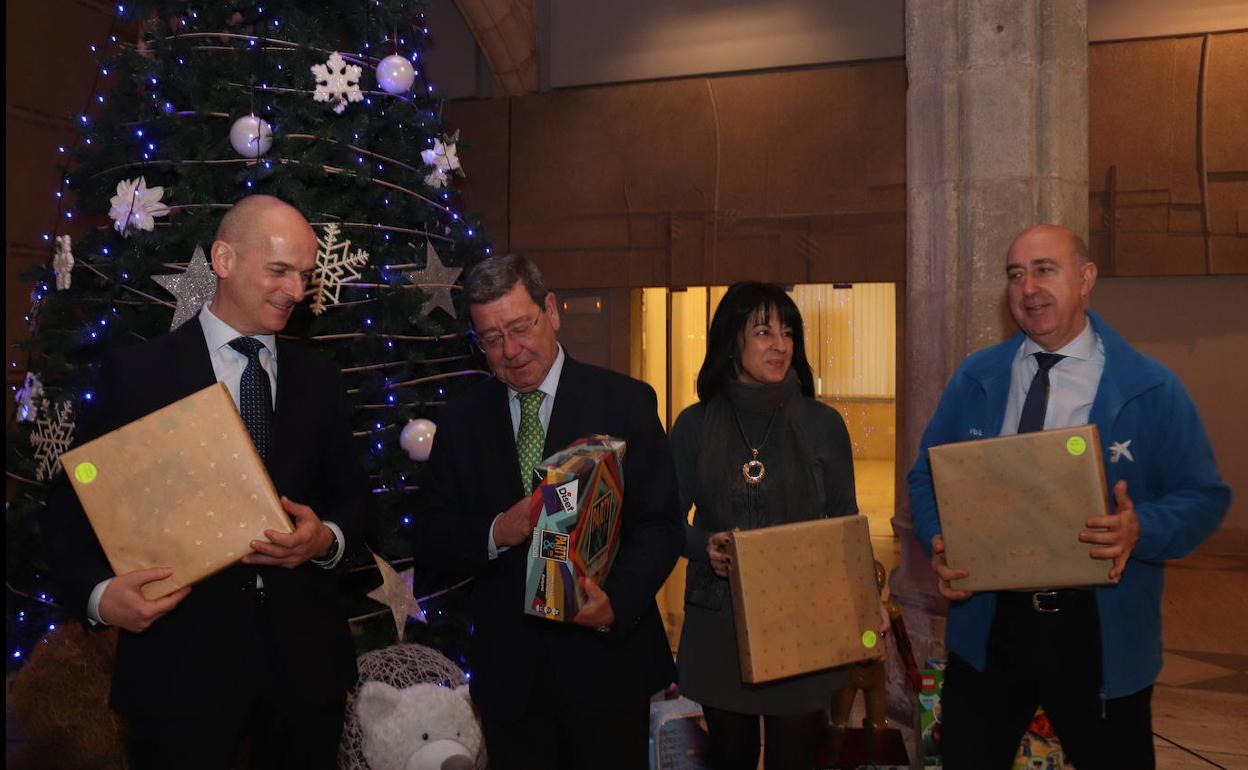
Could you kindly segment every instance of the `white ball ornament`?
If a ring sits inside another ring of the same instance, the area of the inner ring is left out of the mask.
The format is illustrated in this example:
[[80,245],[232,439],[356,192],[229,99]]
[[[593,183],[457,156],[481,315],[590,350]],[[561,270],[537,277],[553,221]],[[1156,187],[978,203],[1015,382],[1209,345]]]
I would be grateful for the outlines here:
[[377,80],[382,89],[391,94],[403,94],[410,90],[415,81],[415,70],[411,62],[406,58],[397,54],[393,54],[381,60],[376,69]]
[[272,129],[268,122],[254,115],[246,115],[235,121],[230,130],[230,143],[239,155],[249,158],[256,158],[268,152],[272,145],[273,139]]
[[423,462],[428,460],[437,428],[435,423],[430,420],[422,418],[418,418],[408,422],[400,434],[400,444],[412,460]]

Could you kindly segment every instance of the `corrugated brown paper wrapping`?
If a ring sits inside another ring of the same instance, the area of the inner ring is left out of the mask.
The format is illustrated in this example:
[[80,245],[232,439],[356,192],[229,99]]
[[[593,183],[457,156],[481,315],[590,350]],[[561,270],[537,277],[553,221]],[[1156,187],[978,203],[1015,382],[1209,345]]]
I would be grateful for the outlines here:
[[878,633],[882,618],[867,519],[861,515],[809,521],[733,533],[732,544],[733,567],[730,578],[743,682],[764,682],[860,661],[885,657],[883,639]]
[[1108,514],[1107,492],[1099,434],[1094,424],[1075,427],[943,445],[928,450],[948,565],[968,571],[971,576],[951,582],[958,590],[1039,589],[1109,584],[1111,561],[1090,558],[1091,545],[1078,541],[1087,518]]
[[151,567],[170,567],[174,572],[170,578],[143,586],[147,599],[159,598],[229,566],[251,552],[250,541],[264,538],[266,529],[289,533],[294,530],[225,386],[220,382],[63,454],[62,463],[116,575]]

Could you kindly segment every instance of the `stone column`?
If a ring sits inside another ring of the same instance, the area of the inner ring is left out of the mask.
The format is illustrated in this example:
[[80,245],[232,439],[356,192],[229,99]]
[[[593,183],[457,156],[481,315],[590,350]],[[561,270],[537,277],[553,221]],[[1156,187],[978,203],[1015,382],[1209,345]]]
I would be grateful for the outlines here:
[[[955,366],[971,352],[997,342],[1015,329],[1004,303],[1004,255],[1013,236],[1026,226],[1043,222],[1062,224],[1086,236],[1088,208],[1086,0],[906,0],[908,253],[902,445],[897,454],[898,472],[904,475],[916,456],[919,439]],[[928,654],[943,654],[944,608],[926,558],[914,537],[903,482],[893,523],[901,545],[901,564],[891,577],[891,590],[902,606],[920,665]],[[890,714],[902,720],[913,708],[898,675],[890,680]]]

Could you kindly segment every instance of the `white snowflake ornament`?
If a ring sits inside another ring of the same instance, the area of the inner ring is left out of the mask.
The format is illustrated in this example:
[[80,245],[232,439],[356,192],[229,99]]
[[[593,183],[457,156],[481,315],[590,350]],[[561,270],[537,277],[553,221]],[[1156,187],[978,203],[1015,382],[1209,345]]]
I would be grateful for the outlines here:
[[61,470],[60,456],[72,443],[75,426],[72,401],[64,401],[53,403],[45,399],[41,403],[30,438],[31,445],[35,449],[36,477],[37,481],[49,481]]
[[110,199],[111,208],[108,215],[114,222],[114,228],[124,237],[128,237],[132,228],[147,231],[154,231],[154,217],[166,216],[169,212],[169,207],[160,201],[163,196],[163,186],[147,188],[144,176],[133,180],[124,180],[118,183],[117,194]]
[[72,253],[72,241],[70,235],[61,235],[56,238],[57,247],[52,260],[52,266],[56,280],[56,289],[61,290],[67,290],[71,288],[72,272],[74,265],[74,259]]
[[38,376],[34,373],[28,371],[21,389],[16,393],[15,400],[17,405],[15,418],[17,422],[33,422],[37,415],[39,403],[43,400],[44,389]]
[[324,226],[324,238],[318,238],[318,251],[314,274],[310,286],[313,292],[311,310],[316,315],[322,314],[328,304],[337,304],[341,285],[358,279],[360,275],[358,268],[366,264],[370,256],[368,252],[358,249],[352,255],[349,240],[338,242],[339,224],[331,223]]
[[325,64],[312,65],[310,69],[318,80],[314,92],[314,99],[318,102],[334,102],[334,113],[341,114],[349,102],[358,102],[363,100],[363,95],[358,85],[362,70],[360,66],[347,63],[337,51],[330,55]]
[[446,186],[451,171],[458,171],[462,174],[462,168],[459,161],[456,148],[459,132],[453,135],[448,137],[445,143],[439,139],[435,139],[433,148],[421,152],[421,157],[424,163],[432,168],[425,178],[425,183],[437,189]]

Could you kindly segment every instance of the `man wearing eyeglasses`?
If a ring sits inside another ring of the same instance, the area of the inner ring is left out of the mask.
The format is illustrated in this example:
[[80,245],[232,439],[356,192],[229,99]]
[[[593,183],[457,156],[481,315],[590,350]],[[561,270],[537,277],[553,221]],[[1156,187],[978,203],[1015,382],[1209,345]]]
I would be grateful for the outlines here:
[[[634,768],[647,766],[648,705],[650,696],[673,681],[675,671],[654,596],[674,566],[683,541],[672,456],[658,416],[656,394],[647,384],[569,358],[557,341],[560,319],[555,300],[532,261],[516,254],[488,258],[471,270],[464,287],[477,343],[495,376],[448,403],[439,420],[440,430],[428,463],[422,510],[416,520],[417,553],[451,577],[474,575],[471,694],[481,714],[491,768]],[[537,482],[532,465],[591,432],[609,434],[626,440],[621,538],[617,558],[603,586],[584,581],[591,601],[567,624],[527,616],[523,610],[527,545],[532,532],[527,494]]]

